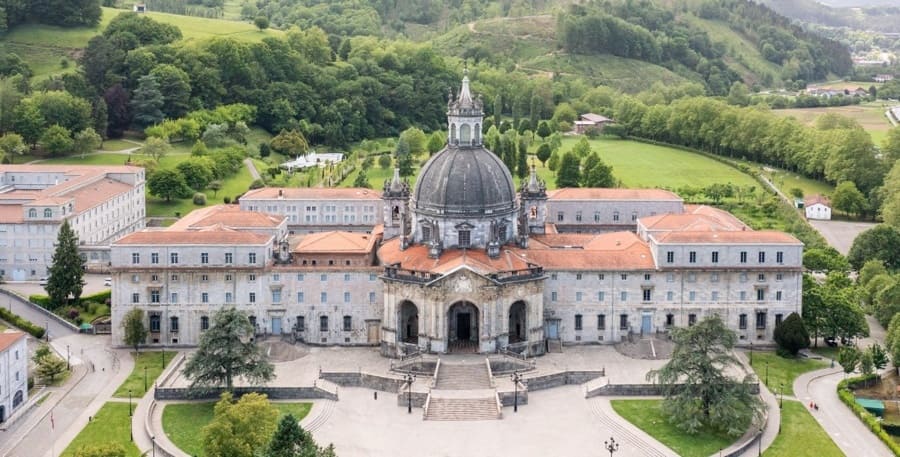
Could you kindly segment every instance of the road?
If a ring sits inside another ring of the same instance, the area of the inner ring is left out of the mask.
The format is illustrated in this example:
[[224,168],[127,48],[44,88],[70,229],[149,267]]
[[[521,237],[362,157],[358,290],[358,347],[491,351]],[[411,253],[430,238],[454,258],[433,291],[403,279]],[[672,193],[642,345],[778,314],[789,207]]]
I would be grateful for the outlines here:
[[855,238],[862,232],[875,226],[877,224],[870,222],[860,222],[833,220],[828,221],[816,220],[809,220],[809,222],[815,229],[821,233],[828,243],[842,254],[847,255]]

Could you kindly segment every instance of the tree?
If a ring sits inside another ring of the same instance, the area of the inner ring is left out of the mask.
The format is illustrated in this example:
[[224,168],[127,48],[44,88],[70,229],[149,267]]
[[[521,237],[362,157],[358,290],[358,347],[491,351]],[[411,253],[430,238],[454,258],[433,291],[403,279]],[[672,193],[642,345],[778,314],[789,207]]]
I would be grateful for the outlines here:
[[876,370],[880,370],[884,369],[889,361],[888,355],[884,348],[876,342],[867,351],[871,353],[873,365]]
[[191,190],[186,183],[183,175],[178,170],[166,169],[160,169],[151,172],[147,180],[147,186],[150,193],[159,197],[164,198],[168,203],[173,198],[186,198],[191,195]]
[[900,269],[900,231],[885,224],[881,224],[858,235],[854,240],[848,255],[848,260],[853,268],[858,270],[866,261],[874,259],[882,260],[888,269]]
[[558,188],[573,187],[579,187],[581,179],[580,165],[580,161],[573,152],[570,151],[562,156],[558,169],[556,179],[556,184]]
[[204,157],[192,157],[179,163],[176,168],[183,176],[186,184],[191,188],[197,191],[203,190],[214,178],[212,161],[208,158]]
[[860,352],[856,347],[846,346],[841,348],[838,354],[838,362],[842,367],[844,372],[848,374],[853,372],[856,368],[860,360]]
[[157,81],[159,90],[163,98],[163,103],[161,109],[165,117],[172,119],[176,119],[183,116],[188,112],[190,105],[191,88],[189,75],[183,70],[171,64],[161,64],[154,67],[150,73]]
[[402,136],[398,141],[395,153],[395,159],[401,176],[406,177],[412,176],[413,172],[413,165],[412,154],[409,145]]
[[800,349],[809,347],[809,337],[802,318],[796,313],[792,313],[779,325],[777,325],[774,331],[774,340],[778,345],[780,350],[788,353],[792,356],[796,356]]
[[151,137],[146,139],[144,146],[139,151],[153,160],[153,161],[158,163],[160,159],[167,155],[171,148],[170,144],[164,139],[155,137]]
[[49,276],[45,288],[50,298],[51,306],[57,308],[65,304],[70,294],[76,301],[80,298],[83,286],[82,282],[84,271],[84,262],[78,252],[79,241],[77,236],[71,228],[66,218],[60,227],[54,252],[49,269]]
[[586,165],[582,174],[582,181],[583,187],[608,188],[615,187],[616,180],[612,172],[612,167],[606,164],[600,158],[596,153],[591,153],[585,161]]
[[142,128],[145,128],[163,121],[164,117],[162,110],[165,103],[163,95],[159,88],[159,84],[155,76],[151,75],[145,75],[138,79],[138,86],[134,92],[130,103],[134,121],[138,125]]
[[120,84],[115,84],[104,92],[103,98],[107,106],[107,118],[108,122],[107,133],[109,137],[117,138],[122,136],[124,132],[131,123],[131,116],[129,96],[128,91]]
[[217,192],[223,188],[223,182],[220,180],[214,180],[208,183],[207,187],[208,189],[213,191],[214,193],[214,197],[218,196],[217,195]]
[[12,119],[12,127],[14,131],[22,135],[23,139],[29,144],[36,145],[44,131],[44,127],[46,122],[39,108],[33,104],[29,103],[21,103],[14,111],[14,115]]
[[551,157],[552,151],[550,145],[546,143],[542,143],[538,148],[536,152],[536,156],[538,160],[542,162],[542,166],[546,166],[547,160]]
[[51,353],[37,361],[36,375],[45,382],[50,383],[55,381],[56,377],[67,371],[67,365],[66,361],[52,353]]
[[545,139],[552,134],[552,130],[549,125],[547,121],[540,121],[540,122],[535,133],[543,139]]
[[806,270],[823,272],[838,271],[844,272],[849,271],[850,266],[845,257],[831,246],[820,248],[811,248],[804,250],[803,257],[803,265]]
[[861,287],[866,287],[871,280],[877,276],[888,273],[883,261],[876,259],[865,262],[860,270],[859,270],[857,278],[857,284]]
[[262,31],[268,28],[269,28],[270,22],[269,24],[269,19],[265,16],[261,15],[254,17],[254,25],[259,29],[257,30]]
[[357,175],[353,183],[353,187],[366,188],[371,188],[371,185],[368,180],[367,173],[365,169],[361,169]]
[[392,160],[390,155],[386,153],[381,155],[380,155],[378,159],[378,164],[380,168],[385,169],[389,169],[392,164]]
[[0,136],[0,162],[5,157],[9,157],[9,162],[13,164],[15,155],[22,155],[28,151],[28,146],[25,144],[22,136],[16,133],[10,132]]
[[873,356],[872,352],[870,350],[860,351],[859,364],[860,373],[866,376],[873,374],[875,370]]
[[126,457],[127,453],[123,445],[119,443],[108,442],[110,443],[105,443],[90,445],[84,445],[75,450],[73,457]]
[[142,309],[138,308],[134,308],[125,314],[121,325],[124,331],[123,341],[128,345],[134,347],[135,352],[139,352],[139,346],[145,343],[148,333],[144,323],[144,313]]
[[316,457],[321,456],[322,449],[317,446],[311,434],[300,427],[296,418],[292,414],[288,414],[282,417],[265,453],[265,457]]
[[197,350],[186,364],[183,374],[191,381],[191,388],[224,385],[228,391],[233,389],[233,379],[240,376],[251,383],[267,382],[274,377],[274,368],[267,360],[264,352],[251,340],[255,331],[246,314],[233,308],[225,308],[214,314],[212,326],[201,336]]
[[516,162],[516,174],[520,179],[524,179],[528,175],[529,171],[527,160],[528,155],[527,148],[528,148],[527,143],[523,136],[518,143]]
[[54,125],[46,129],[40,138],[39,143],[42,148],[55,156],[61,155],[72,150],[73,142],[69,130],[55,123]]
[[283,130],[271,140],[271,147],[276,151],[289,156],[305,155],[309,148],[309,144],[303,134],[295,129],[290,130]]
[[94,151],[99,148],[102,142],[101,136],[95,132],[93,128],[89,127],[75,134],[73,149],[72,147],[73,153],[80,154],[83,159],[85,154]]
[[444,147],[445,141],[445,137],[442,132],[434,132],[429,138],[427,146],[427,150],[429,153],[429,155],[432,155],[439,151]]
[[900,367],[900,314],[896,314],[892,319],[888,328],[885,340],[885,344],[888,352],[889,352],[892,364],[895,368]]
[[706,426],[736,436],[743,434],[754,420],[760,418],[763,410],[763,404],[751,390],[753,378],[747,373],[742,380],[733,380],[725,373],[739,370],[740,364],[732,350],[737,338],[717,315],[712,315],[693,326],[673,329],[671,336],[675,346],[671,359],[661,369],[649,371],[646,378],[661,385],[665,398],[662,409],[670,421],[689,434],[694,434]]
[[206,455],[225,457],[255,457],[268,444],[276,429],[278,410],[272,405],[264,394],[254,393],[245,394],[239,400],[234,401],[231,392],[224,392],[214,407],[214,419],[202,429],[203,446]]
[[859,191],[854,183],[849,181],[844,181],[837,185],[832,196],[832,203],[834,208],[851,215],[859,215],[866,211],[867,202],[865,196]]
[[413,155],[417,155],[425,150],[426,148],[427,137],[422,130],[414,127],[411,127],[400,133],[399,141],[403,141],[405,140],[409,147],[410,151]]

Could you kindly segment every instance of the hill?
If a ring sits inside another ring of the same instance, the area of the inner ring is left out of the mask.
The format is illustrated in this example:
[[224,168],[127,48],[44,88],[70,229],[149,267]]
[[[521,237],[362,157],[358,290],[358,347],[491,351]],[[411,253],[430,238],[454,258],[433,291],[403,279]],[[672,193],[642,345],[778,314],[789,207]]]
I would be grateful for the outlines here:
[[830,27],[846,27],[858,30],[865,30],[889,33],[898,33],[897,25],[900,21],[900,5],[894,0],[830,0],[826,1],[806,0],[761,0],[761,2],[780,14],[798,21]]

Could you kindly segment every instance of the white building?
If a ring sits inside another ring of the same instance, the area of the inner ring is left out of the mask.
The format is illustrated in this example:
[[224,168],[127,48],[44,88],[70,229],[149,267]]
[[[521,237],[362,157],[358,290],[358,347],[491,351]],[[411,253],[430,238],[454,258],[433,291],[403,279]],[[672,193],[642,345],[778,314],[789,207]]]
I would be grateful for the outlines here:
[[804,199],[804,211],[807,219],[820,220],[830,220],[832,210],[829,199],[821,195],[814,195]]
[[28,376],[28,362],[27,341],[25,333],[19,332],[0,333],[0,423],[4,422],[18,409],[25,404],[28,398],[27,380]]
[[145,180],[143,168],[126,166],[18,165],[0,165],[0,276],[12,281],[33,280],[46,276],[62,221],[67,220],[80,241],[87,269],[101,272],[109,267],[109,243],[123,235],[144,227],[145,205]]
[[240,208],[247,211],[253,211],[286,217],[289,230],[292,234],[308,233],[333,230],[339,230],[369,232],[373,227],[381,222],[383,203],[381,192],[364,188],[261,188],[249,191],[239,198]]

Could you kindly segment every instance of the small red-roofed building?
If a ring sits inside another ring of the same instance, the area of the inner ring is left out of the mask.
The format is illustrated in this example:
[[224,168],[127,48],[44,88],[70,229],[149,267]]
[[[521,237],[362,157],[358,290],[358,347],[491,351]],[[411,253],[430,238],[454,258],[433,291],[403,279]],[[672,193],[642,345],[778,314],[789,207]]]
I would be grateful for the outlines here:
[[805,215],[807,219],[818,220],[830,220],[832,211],[830,201],[827,197],[820,195],[813,195],[805,198],[803,203]]

